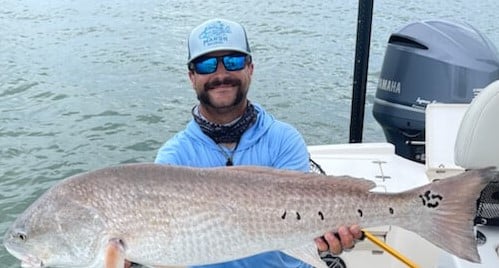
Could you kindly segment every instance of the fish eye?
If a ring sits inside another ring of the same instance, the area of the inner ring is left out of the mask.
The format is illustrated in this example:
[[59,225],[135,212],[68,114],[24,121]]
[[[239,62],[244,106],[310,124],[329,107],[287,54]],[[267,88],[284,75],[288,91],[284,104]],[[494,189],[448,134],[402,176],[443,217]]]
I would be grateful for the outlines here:
[[15,238],[16,238],[22,241],[26,241],[27,240],[27,236],[26,234],[22,232],[19,232],[15,234]]

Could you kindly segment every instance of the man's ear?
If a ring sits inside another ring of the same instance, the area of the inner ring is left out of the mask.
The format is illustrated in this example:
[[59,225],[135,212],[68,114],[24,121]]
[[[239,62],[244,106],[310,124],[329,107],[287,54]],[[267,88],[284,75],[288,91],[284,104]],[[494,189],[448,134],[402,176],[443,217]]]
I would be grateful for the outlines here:
[[253,73],[254,65],[252,61],[250,64],[249,62],[248,68],[249,74],[252,75]]
[[192,87],[194,88],[195,75],[194,71],[190,70],[189,69],[188,74],[189,78],[191,82]]

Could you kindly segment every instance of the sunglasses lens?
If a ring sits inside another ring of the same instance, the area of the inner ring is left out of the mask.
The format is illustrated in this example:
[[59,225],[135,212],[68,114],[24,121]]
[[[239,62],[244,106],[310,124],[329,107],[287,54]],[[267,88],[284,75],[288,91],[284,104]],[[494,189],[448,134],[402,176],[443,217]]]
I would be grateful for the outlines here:
[[213,57],[214,58],[208,58],[194,63],[196,73],[201,74],[209,74],[215,72],[217,68],[218,62],[217,58]]
[[201,74],[209,74],[213,73],[217,70],[218,60],[221,59],[226,70],[229,71],[236,71],[244,69],[246,62],[246,55],[241,55],[229,55],[218,57],[214,57],[204,58],[194,62],[194,68],[196,73]]
[[242,55],[237,55],[239,56],[224,56],[223,59],[224,67],[229,71],[235,71],[244,69],[246,61],[246,56]]

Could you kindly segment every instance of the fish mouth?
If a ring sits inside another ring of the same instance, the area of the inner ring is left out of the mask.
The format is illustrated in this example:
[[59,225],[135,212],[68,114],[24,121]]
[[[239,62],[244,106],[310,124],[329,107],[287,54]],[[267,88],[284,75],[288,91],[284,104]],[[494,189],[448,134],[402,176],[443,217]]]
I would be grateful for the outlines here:
[[37,257],[31,254],[24,254],[11,248],[6,246],[7,251],[15,257],[21,261],[21,267],[24,268],[41,268],[45,267],[43,261]]

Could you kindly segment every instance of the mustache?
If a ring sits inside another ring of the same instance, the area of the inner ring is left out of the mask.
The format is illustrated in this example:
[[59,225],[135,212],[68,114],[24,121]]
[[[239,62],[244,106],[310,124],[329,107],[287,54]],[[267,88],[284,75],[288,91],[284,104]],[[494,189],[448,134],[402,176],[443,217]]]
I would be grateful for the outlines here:
[[241,80],[235,78],[227,77],[223,79],[215,79],[205,84],[204,88],[205,90],[206,91],[221,85],[240,86],[241,84]]

